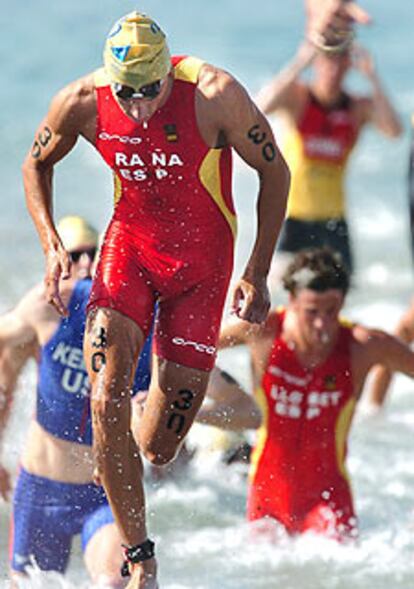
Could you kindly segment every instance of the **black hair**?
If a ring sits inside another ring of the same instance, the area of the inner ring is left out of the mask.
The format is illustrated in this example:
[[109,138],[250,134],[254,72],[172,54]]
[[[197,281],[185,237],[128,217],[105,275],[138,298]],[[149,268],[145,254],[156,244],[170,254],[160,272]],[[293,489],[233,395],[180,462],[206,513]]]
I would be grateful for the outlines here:
[[323,292],[332,289],[340,290],[346,296],[350,286],[350,275],[342,260],[341,255],[327,247],[304,250],[296,254],[293,260],[287,269],[283,277],[283,284],[286,290],[293,295],[303,288],[311,289],[317,292]]

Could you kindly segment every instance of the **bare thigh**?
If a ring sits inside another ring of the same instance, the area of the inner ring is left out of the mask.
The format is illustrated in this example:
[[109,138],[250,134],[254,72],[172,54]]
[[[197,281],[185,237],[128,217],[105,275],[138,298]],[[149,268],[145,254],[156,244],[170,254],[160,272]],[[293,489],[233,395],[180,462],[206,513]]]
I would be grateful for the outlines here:
[[[124,390],[130,387],[140,351],[144,341],[144,336],[141,329],[129,318],[115,310],[106,308],[98,308],[89,313],[85,332],[84,347],[86,366],[93,387],[98,376],[106,381],[106,385],[109,390]],[[94,391],[95,396],[99,391]]]
[[121,546],[122,540],[115,523],[110,523],[100,528],[93,536],[88,543],[84,555],[85,564],[92,580],[94,584],[99,584],[112,589],[125,588],[126,582],[121,578],[120,571],[124,559]]

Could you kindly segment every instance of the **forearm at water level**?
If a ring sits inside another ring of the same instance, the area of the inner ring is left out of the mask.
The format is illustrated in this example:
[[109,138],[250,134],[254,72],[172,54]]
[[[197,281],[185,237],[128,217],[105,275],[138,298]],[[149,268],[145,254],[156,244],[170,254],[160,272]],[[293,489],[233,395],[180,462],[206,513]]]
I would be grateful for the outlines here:
[[257,429],[261,423],[261,415],[258,408],[249,404],[246,406],[241,405],[235,408],[226,404],[222,404],[211,408],[201,408],[197,416],[196,421],[204,425],[208,425],[229,431],[243,431],[249,429]]
[[368,400],[372,406],[381,407],[384,405],[391,383],[392,379],[392,374],[386,367],[382,366],[374,367],[373,373],[373,377],[370,389],[368,395]]
[[242,431],[246,429],[257,429],[261,424],[261,413],[253,397],[244,391],[235,379],[225,371],[216,366],[211,374],[206,394],[206,400],[204,404],[197,414],[197,421],[203,424],[217,427],[225,430],[236,431]]
[[285,215],[288,194],[290,183],[290,174],[286,164],[281,155],[275,170],[270,169],[265,173],[261,174],[260,189],[257,206],[257,230],[255,243],[244,273],[243,278],[247,279],[266,278],[268,274],[275,247]]

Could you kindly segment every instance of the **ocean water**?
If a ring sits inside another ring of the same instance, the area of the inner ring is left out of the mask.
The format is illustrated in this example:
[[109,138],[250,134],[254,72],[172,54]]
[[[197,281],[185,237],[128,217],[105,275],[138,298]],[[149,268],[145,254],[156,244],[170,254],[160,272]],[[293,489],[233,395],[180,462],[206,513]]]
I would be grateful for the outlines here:
[[[349,463],[361,525],[361,543],[346,549],[308,535],[294,541],[281,537],[277,546],[254,542],[244,521],[245,473],[238,468],[225,469],[214,457],[196,460],[185,478],[156,488],[148,487],[150,529],[158,544],[162,589],[270,589],[275,587],[313,589],[412,589],[414,585],[414,463],[411,450],[414,421],[413,382],[403,376],[395,380],[387,410],[380,416],[359,415],[352,430]],[[100,65],[103,39],[115,19],[138,5],[128,0],[58,3],[30,0],[9,3],[2,13],[3,62],[2,107],[0,111],[0,176],[2,180],[0,227],[0,313],[8,309],[43,273],[43,259],[35,232],[25,208],[20,171],[22,161],[52,95],[63,85]],[[406,187],[410,113],[414,111],[413,38],[414,5],[407,0],[364,0],[364,5],[374,16],[375,24],[360,33],[360,39],[374,54],[381,77],[402,118],[405,129],[403,138],[391,142],[367,129],[354,153],[348,180],[348,206],[357,264],[354,287],[346,306],[347,315],[369,325],[392,329],[410,300],[413,290],[413,262],[409,242]],[[201,2],[144,0],[137,6],[157,18],[168,33],[172,52],[195,54],[230,71],[247,86],[252,95],[292,56],[301,38],[304,24],[302,0],[279,3],[269,0],[259,0],[253,4],[234,0]],[[111,211],[111,175],[90,147],[80,141],[73,153],[55,170],[55,216],[76,212],[85,215],[103,230]],[[241,271],[253,239],[256,176],[238,160],[235,167],[235,199],[240,221],[235,276]],[[3,462],[15,471],[27,421],[33,408],[35,373],[30,366],[19,383],[13,417],[3,442]],[[67,579],[35,573],[28,587],[89,587],[81,561],[79,546],[76,542]],[[7,545],[9,505],[0,502],[0,589],[7,588]],[[243,350],[223,353],[218,360],[248,386],[248,360]],[[365,92],[367,83],[355,73],[349,79],[350,88]]]

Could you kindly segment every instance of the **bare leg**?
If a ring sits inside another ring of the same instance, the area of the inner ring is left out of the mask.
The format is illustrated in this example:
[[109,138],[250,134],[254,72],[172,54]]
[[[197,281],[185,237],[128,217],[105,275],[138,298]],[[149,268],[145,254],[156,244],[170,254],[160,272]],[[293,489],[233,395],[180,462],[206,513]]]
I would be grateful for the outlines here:
[[141,450],[148,460],[154,464],[161,465],[168,463],[174,458],[194,420],[204,398],[209,378],[209,372],[190,368],[159,358],[155,357],[153,364],[153,375],[150,389],[137,434],[137,441]]
[[94,584],[103,585],[108,588],[115,589],[121,589],[125,587],[126,583],[125,579],[121,578],[120,572],[124,559],[123,552],[121,548],[122,539],[116,525],[113,523],[104,526],[98,530],[89,541],[84,554],[84,560],[90,576]]
[[[144,411],[139,423],[138,431],[134,431],[139,447],[147,459],[152,463],[160,466],[168,463],[175,457],[186,435],[192,424],[204,398],[210,373],[182,366],[164,359],[154,357],[151,386],[145,405]],[[126,589],[152,589],[151,585],[145,585],[133,584],[134,578]]]
[[[130,430],[131,413],[130,400],[130,388],[138,356],[143,344],[144,337],[141,331],[133,321],[114,310],[98,308],[88,316],[84,347],[86,364],[92,386],[91,401],[94,437],[94,450],[98,473],[104,487],[123,541],[128,545],[132,546],[143,543],[147,538],[147,532],[145,518],[145,500],[142,480],[143,476],[142,461],[136,444]],[[134,566],[136,569],[128,587],[139,589],[156,589],[156,564],[154,558]]]

